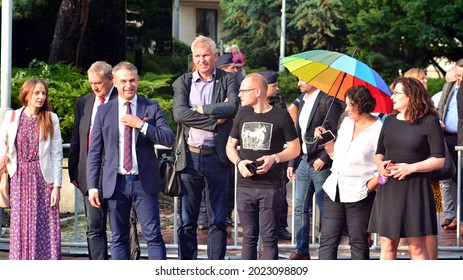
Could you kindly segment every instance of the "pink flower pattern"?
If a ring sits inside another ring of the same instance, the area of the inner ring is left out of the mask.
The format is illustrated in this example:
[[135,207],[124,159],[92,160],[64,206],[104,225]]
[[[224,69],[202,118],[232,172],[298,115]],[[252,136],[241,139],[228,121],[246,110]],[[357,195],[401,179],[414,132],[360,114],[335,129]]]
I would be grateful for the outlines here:
[[11,213],[10,216],[10,260],[56,260],[61,259],[61,238],[59,208],[58,206],[50,207],[50,200],[53,184],[49,184],[45,181],[41,171],[39,157],[39,129],[35,118],[29,118],[23,113],[21,116],[18,131],[15,142],[17,153],[18,164],[17,171],[11,179],[10,188]]

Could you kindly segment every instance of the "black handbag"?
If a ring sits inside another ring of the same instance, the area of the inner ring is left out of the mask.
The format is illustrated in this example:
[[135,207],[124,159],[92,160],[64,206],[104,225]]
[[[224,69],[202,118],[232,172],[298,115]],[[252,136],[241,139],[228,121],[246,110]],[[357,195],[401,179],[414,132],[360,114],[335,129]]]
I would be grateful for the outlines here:
[[[173,156],[162,154],[160,162],[160,172],[161,176],[162,190],[164,194],[173,197],[177,197],[181,196],[182,192],[181,174],[178,163],[179,157],[182,152],[185,148],[184,139],[184,129],[183,125],[177,125],[177,137],[176,142],[174,148],[174,152]],[[182,171],[185,166],[182,164]]]
[[175,166],[175,161],[174,156],[170,156],[165,154],[162,154],[160,162],[160,169],[162,185],[162,190],[164,194],[172,197],[181,196],[181,183],[180,172],[177,172]]
[[430,172],[430,177],[432,181],[437,181],[446,180],[452,178],[456,173],[456,168],[448,148],[446,144],[444,142],[445,154],[445,160],[444,165],[442,168],[436,169]]

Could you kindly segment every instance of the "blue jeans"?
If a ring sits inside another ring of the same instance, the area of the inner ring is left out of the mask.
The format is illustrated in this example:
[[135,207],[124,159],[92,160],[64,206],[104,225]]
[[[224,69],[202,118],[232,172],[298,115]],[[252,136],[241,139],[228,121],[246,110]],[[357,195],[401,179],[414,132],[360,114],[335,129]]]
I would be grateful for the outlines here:
[[197,225],[202,193],[205,188],[209,203],[206,203],[209,230],[208,233],[208,245],[207,250],[208,258],[213,260],[224,259],[226,251],[227,232],[226,229],[226,190],[227,190],[229,166],[223,164],[219,158],[215,153],[210,155],[202,155],[195,153],[187,152],[186,156],[187,160],[187,167],[183,170],[181,175],[182,183],[181,212],[181,222],[178,231],[179,246],[178,251],[179,259],[184,259],[188,260],[197,259]]
[[304,155],[301,160],[296,170],[295,197],[294,207],[296,238],[296,249],[299,254],[304,255],[308,255],[309,253],[310,216],[309,211],[313,195],[309,188],[312,184],[315,189],[316,202],[319,208],[321,214],[323,211],[324,192],[322,187],[326,179],[330,174],[329,167],[316,172],[313,167],[314,166],[308,164],[306,155]]

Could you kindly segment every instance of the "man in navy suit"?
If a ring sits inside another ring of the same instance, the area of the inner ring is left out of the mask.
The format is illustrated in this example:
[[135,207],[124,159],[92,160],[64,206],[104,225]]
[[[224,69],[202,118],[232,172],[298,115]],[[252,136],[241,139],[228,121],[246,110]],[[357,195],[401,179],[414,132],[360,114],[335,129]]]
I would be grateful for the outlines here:
[[99,178],[102,171],[102,196],[107,202],[109,220],[112,233],[110,249],[112,259],[129,259],[130,255],[129,235],[130,223],[130,210],[133,203],[135,208],[147,246],[149,259],[166,259],[166,248],[162,237],[160,225],[158,194],[161,190],[161,182],[158,162],[154,145],[173,146],[175,136],[166,119],[158,103],[137,94],[138,84],[138,75],[137,68],[129,62],[121,62],[113,68],[113,74],[118,92],[117,98],[99,107],[95,118],[92,135],[92,139],[87,161],[87,185],[89,193],[89,201],[95,207],[100,208],[101,204],[97,189]]
[[101,208],[96,208],[91,205],[88,199],[88,195],[86,177],[86,168],[88,148],[94,119],[98,106],[108,102],[117,96],[117,90],[113,84],[112,66],[105,62],[101,61],[97,61],[91,65],[87,72],[88,76],[88,80],[92,88],[93,93],[88,94],[78,99],[75,110],[74,125],[70,146],[69,154],[68,169],[71,182],[80,190],[84,198],[85,211],[87,219],[87,241],[90,260],[108,260],[108,255],[106,225],[107,216],[105,203],[102,203]]

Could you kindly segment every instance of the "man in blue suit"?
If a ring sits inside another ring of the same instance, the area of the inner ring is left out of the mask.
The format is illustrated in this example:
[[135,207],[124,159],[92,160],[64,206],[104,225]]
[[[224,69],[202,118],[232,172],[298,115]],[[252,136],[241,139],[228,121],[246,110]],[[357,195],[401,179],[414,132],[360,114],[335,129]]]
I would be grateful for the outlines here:
[[137,94],[138,84],[137,68],[129,62],[121,62],[113,68],[113,74],[119,97],[99,107],[95,117],[90,148],[88,153],[87,166],[87,183],[90,203],[97,208],[102,205],[98,195],[98,181],[102,171],[102,196],[107,202],[109,220],[112,233],[112,238],[110,244],[111,259],[129,259],[130,255],[129,241],[130,217],[130,208],[134,204],[147,246],[149,259],[166,259],[166,249],[161,233],[160,223],[158,194],[161,190],[159,167],[154,145],[159,144],[166,146],[172,146],[175,138],[174,134],[167,122],[158,103]]

